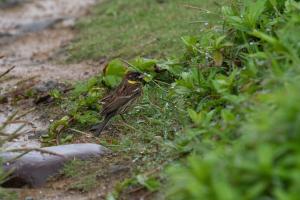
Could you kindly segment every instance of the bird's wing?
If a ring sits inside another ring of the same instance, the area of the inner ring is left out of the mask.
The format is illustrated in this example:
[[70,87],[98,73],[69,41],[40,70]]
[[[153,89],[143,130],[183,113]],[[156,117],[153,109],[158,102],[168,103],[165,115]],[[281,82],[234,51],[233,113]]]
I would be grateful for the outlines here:
[[121,107],[127,104],[132,98],[132,96],[130,95],[128,96],[123,96],[115,98],[114,101],[110,102],[111,103],[106,104],[101,113],[101,115],[106,115],[110,113],[115,112]]
[[139,96],[141,95],[141,90],[143,90],[139,87],[137,87],[135,88],[130,90],[131,92],[130,94],[126,94],[121,96],[115,96],[111,102],[108,102],[104,104],[103,109],[101,113],[101,115],[105,115],[109,114],[113,112],[115,112],[117,113],[119,109],[123,109],[122,107],[124,106],[131,101],[135,99]]
[[112,93],[108,94],[108,95],[104,97],[100,100],[101,104],[105,104],[105,103],[110,101],[113,97],[113,93]]
[[123,80],[122,83],[116,88],[107,95],[100,100],[101,103],[104,104],[109,104],[109,102],[113,100],[117,94],[124,90],[125,87],[123,86],[125,85]]

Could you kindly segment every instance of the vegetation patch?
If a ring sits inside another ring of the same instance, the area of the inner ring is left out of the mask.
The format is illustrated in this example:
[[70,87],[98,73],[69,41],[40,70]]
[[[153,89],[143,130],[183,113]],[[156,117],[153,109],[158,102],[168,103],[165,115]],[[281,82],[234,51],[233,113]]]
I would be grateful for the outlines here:
[[[70,96],[62,100],[62,105],[70,106],[65,115],[72,120],[64,125],[84,133],[94,122],[102,120],[97,114],[101,109],[96,102],[105,92],[105,88],[114,88],[119,82],[126,68],[133,68],[147,75],[143,98],[139,104],[125,116],[125,123],[117,116],[110,126],[96,141],[110,148],[121,157],[129,160],[131,169],[118,179],[114,188],[107,193],[108,199],[128,199],[132,196],[175,199],[297,199],[299,188],[299,102],[300,98],[298,82],[299,78],[300,48],[299,43],[300,3],[292,0],[231,1],[219,7],[220,12],[208,11],[197,1],[191,1],[192,5],[187,5],[190,9],[199,11],[202,17],[206,19],[205,23],[197,23],[198,29],[190,31],[188,36],[181,37],[184,47],[182,56],[165,59],[151,50],[147,51],[140,50],[126,39],[141,41],[131,35],[121,38],[108,28],[118,29],[118,33],[132,33],[133,23],[139,19],[128,15],[139,13],[143,18],[142,24],[151,24],[156,12],[149,12],[154,8],[183,9],[174,5],[181,5],[179,1],[132,1],[124,3],[117,1],[106,2],[103,8],[94,11],[95,16],[80,23],[85,40],[82,36],[71,49],[72,56],[78,59],[93,59],[101,57],[107,51],[109,57],[121,56],[128,59],[135,54],[113,51],[119,47],[146,52],[137,54],[157,56],[157,59],[136,58],[125,61],[121,59],[110,62],[104,74],[77,86]],[[165,45],[163,49],[160,45],[173,39],[185,35],[187,27],[180,27],[182,32],[176,32],[175,36],[162,27],[156,27],[163,32],[161,42],[154,50],[168,54],[178,52],[179,44],[174,40],[172,49]],[[107,35],[121,42],[116,46],[101,52],[94,39]],[[83,173],[81,181],[76,185],[85,190],[89,190],[91,185],[97,184],[101,180],[94,180],[90,173]],[[95,174],[104,169],[92,164],[86,169],[87,163],[81,163],[75,167]],[[147,32],[137,32],[142,41],[147,42],[148,35],[141,37]],[[72,168],[68,167],[65,175],[73,177]],[[98,34],[88,27],[97,24]],[[99,23],[106,23],[110,26],[100,26]],[[104,17],[106,21],[99,20],[99,16]],[[160,23],[167,24],[163,17]],[[89,178],[91,182],[82,186]],[[169,12],[162,12],[158,15],[164,15]],[[213,21],[208,20],[214,14]],[[193,21],[196,14],[191,14]],[[147,12],[143,10],[147,4]],[[105,7],[107,12],[101,11]],[[168,37],[163,39],[165,33]]]
[[[106,0],[94,9],[91,16],[81,21],[77,26],[80,31],[78,39],[68,48],[71,55],[70,60],[76,60],[91,59],[98,60],[102,57],[113,58],[119,57],[128,58],[132,58],[136,56],[157,57],[163,57],[167,55],[184,53],[180,41],[180,36],[199,32],[199,24],[203,24],[207,22],[207,18],[202,20],[201,13],[207,11],[187,8],[187,5],[202,5],[202,8],[212,8],[216,7],[214,1],[194,0],[188,0],[184,1],[180,0],[132,0],[128,1],[118,0]],[[208,18],[213,18],[216,16],[212,14]]]

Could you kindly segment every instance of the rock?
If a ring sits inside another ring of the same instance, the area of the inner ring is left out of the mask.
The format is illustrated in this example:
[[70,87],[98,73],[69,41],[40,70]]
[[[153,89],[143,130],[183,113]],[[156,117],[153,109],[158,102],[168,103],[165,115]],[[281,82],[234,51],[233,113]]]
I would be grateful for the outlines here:
[[20,5],[20,3],[23,1],[21,0],[6,0],[2,2],[0,2],[0,9],[6,9],[14,7]]
[[0,38],[4,37],[2,38],[6,37],[10,37],[13,35],[11,33],[5,32],[0,32]]
[[37,92],[38,93],[44,93],[49,92],[54,89],[62,90],[66,88],[67,87],[66,84],[57,82],[52,80],[50,80],[46,82],[43,82],[40,84],[34,87],[33,90]]
[[62,27],[74,27],[76,22],[74,18],[69,18],[71,19],[66,19],[62,21]]
[[41,148],[44,150],[50,151],[62,155],[62,156],[51,155],[49,154],[42,154],[36,151],[28,153],[15,161],[10,163],[9,161],[21,154],[8,152],[0,153],[0,157],[5,163],[3,167],[5,171],[13,170],[13,172],[9,178],[6,182],[1,185],[4,187],[12,187],[16,188],[21,187],[27,185],[31,187],[40,187],[46,183],[47,179],[51,176],[56,175],[66,162],[73,159],[79,159],[84,160],[88,159],[92,157],[99,157],[104,155],[110,152],[108,149],[100,145],[86,143],[88,144],[73,144],[56,146]]
[[49,103],[52,99],[53,100],[51,97],[50,92],[55,89],[63,93],[70,91],[72,88],[72,87],[65,85],[67,84],[57,82],[50,80],[51,81],[44,82],[41,84],[37,86],[33,87],[33,91],[36,95],[34,103],[37,104],[43,103],[45,102]]
[[48,130],[38,130],[32,135],[28,135],[28,139],[31,140],[38,139],[42,136],[44,136],[48,134]]
[[62,21],[64,19],[60,18],[56,18],[58,19],[49,19],[37,20],[33,22],[26,24],[21,25],[18,27],[20,34],[30,33],[34,32],[38,32],[48,28],[52,28],[55,24]]

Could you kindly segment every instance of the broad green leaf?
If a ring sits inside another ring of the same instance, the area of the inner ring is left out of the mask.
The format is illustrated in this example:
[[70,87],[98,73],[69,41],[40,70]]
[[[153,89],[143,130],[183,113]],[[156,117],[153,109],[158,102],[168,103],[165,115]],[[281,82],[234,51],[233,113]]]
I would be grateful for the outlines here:
[[188,113],[193,122],[197,125],[198,125],[202,122],[203,118],[202,114],[200,113],[198,113],[192,109],[188,109]]
[[110,75],[106,75],[108,76],[103,77],[103,80],[107,86],[112,87],[112,88],[117,86],[121,81],[122,80],[122,76]]
[[107,76],[116,76],[123,77],[127,69],[121,61],[116,59],[117,60],[112,60],[108,65],[105,70],[104,75]]

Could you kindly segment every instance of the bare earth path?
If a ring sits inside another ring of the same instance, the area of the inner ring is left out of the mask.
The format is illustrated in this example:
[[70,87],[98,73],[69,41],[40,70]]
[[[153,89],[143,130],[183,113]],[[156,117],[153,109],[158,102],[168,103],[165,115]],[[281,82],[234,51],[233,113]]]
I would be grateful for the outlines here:
[[[37,0],[31,0],[24,3],[17,7],[11,9],[1,10],[0,15],[0,34],[3,34],[0,38],[0,55],[5,56],[0,63],[1,72],[14,64],[16,67],[12,74],[18,78],[22,79],[37,75],[42,80],[76,80],[85,78],[90,73],[95,72],[95,67],[86,64],[60,65],[55,63],[59,48],[65,46],[70,40],[74,38],[74,32],[72,29],[76,18],[86,13],[88,7],[93,4],[96,0],[45,0],[41,1]],[[49,62],[50,58],[54,62]]]
[[[89,63],[69,64],[59,64],[58,59],[64,56],[61,51],[62,47],[66,46],[75,36],[74,23],[77,18],[86,14],[88,10],[97,0],[22,0],[18,5],[8,8],[0,9],[0,58],[0,74],[13,66],[16,66],[9,74],[8,78],[4,82],[0,82],[0,93],[4,93],[12,88],[19,87],[15,84],[32,78],[36,84],[42,84],[48,81],[63,82],[73,82],[85,79],[100,71],[100,67],[94,64]],[[81,195],[77,192],[71,193],[65,192],[61,189],[56,190],[52,189],[40,189],[35,190],[21,190],[20,193],[23,200],[27,195],[36,199],[98,199],[96,194],[90,195]],[[38,130],[45,130],[49,124],[49,121],[42,120],[43,113],[35,111],[23,119],[34,123],[30,126],[27,126],[27,132],[32,133]],[[24,110],[29,109],[32,105],[27,102],[12,106],[7,103],[0,103],[0,122],[3,122],[8,115],[16,110]],[[9,147],[37,147],[41,145],[37,140],[29,139],[27,135],[11,144],[6,145]],[[11,129],[17,129],[16,125],[11,125]]]
[[[37,86],[48,81],[63,82],[72,82],[85,79],[99,71],[99,67],[92,64],[85,63],[73,64],[59,64],[58,57],[62,57],[60,50],[74,38],[75,32],[73,28],[76,18],[85,14],[90,6],[94,4],[95,0],[27,0],[19,5],[11,8],[0,10],[0,56],[3,57],[0,61],[0,74],[13,66],[17,66],[9,73],[9,78],[0,84],[2,93],[13,88],[18,89],[16,83],[26,80],[32,79]],[[48,126],[47,122],[39,120],[38,113],[33,113],[34,117],[29,115],[30,121],[34,123],[34,127],[42,129]],[[0,104],[0,122],[4,120],[7,115],[16,109],[8,105]],[[39,146],[35,141],[28,141],[20,144],[24,145]],[[18,109],[23,110],[28,107],[27,102],[18,106]]]

